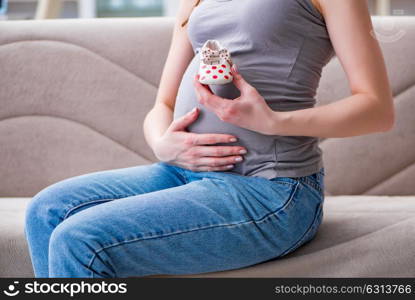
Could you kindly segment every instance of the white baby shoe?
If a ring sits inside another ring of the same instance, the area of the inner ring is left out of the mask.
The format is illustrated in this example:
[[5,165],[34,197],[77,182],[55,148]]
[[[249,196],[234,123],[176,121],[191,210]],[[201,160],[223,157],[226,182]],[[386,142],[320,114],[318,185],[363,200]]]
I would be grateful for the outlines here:
[[217,85],[229,83],[233,81],[233,76],[231,70],[232,62],[229,51],[221,45],[219,41],[215,40],[207,40],[201,49],[200,54],[200,64],[198,73],[199,75],[199,82],[203,84],[217,84]]

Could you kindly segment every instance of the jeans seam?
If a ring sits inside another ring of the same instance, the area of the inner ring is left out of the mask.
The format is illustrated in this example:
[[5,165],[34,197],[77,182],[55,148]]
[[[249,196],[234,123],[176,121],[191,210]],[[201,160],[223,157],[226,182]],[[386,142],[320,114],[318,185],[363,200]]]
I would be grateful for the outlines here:
[[181,169],[177,170],[177,167],[176,169],[179,174],[183,179],[185,183],[189,183],[189,180],[187,176],[184,171],[180,170]]
[[317,225],[318,216],[321,214],[321,210],[323,209],[323,205],[324,204],[320,203],[317,210],[317,213],[315,214],[311,223],[305,232],[292,246],[287,249],[281,254],[278,256],[282,256],[287,254],[296,249],[301,243],[304,239],[304,237],[306,237],[312,229],[316,227]]
[[299,181],[295,185],[294,190],[291,194],[290,198],[285,202],[283,206],[274,211],[269,213],[257,220],[254,219],[246,221],[242,221],[235,223],[225,223],[194,228],[193,229],[183,230],[155,236],[147,236],[136,238],[130,240],[126,240],[102,247],[98,250],[94,250],[94,253],[89,262],[87,268],[91,270],[92,265],[94,260],[98,253],[106,249],[133,242],[144,240],[156,239],[166,237],[172,236],[180,234],[194,232],[194,231],[210,229],[233,226],[243,225],[253,223],[258,224],[263,222],[282,211],[291,202],[295,195],[299,185]]
[[284,177],[278,177],[276,178],[268,179],[272,182],[275,182],[279,184],[281,184],[279,183],[289,185],[293,186],[296,185],[298,181],[295,182],[285,181],[283,179],[279,179]]
[[319,184],[308,178],[301,178],[299,179],[305,183],[310,185],[316,189],[320,192],[322,192],[322,188],[319,185]]
[[112,196],[112,195],[110,196],[106,196],[109,198],[100,198],[94,199],[94,198],[87,200],[84,202],[75,206],[74,206],[67,210],[63,217],[63,220],[65,220],[72,211],[83,206],[93,203],[106,201],[111,200],[120,199],[122,198],[132,196],[130,195],[118,195]]
[[172,165],[165,162],[160,162],[162,163],[168,167],[173,168],[181,177],[185,183],[188,183],[189,181],[185,173],[182,169],[182,168],[175,165]]

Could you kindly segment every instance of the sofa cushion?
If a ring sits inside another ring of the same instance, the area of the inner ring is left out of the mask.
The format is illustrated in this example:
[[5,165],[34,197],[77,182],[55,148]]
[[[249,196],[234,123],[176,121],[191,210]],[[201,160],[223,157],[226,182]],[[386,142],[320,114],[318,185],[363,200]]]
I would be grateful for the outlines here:
[[[415,277],[415,262],[414,258],[415,240],[413,234],[415,227],[415,196],[327,196],[325,200],[323,222],[315,238],[295,251],[283,257],[267,261],[247,268],[212,273],[185,275],[155,275],[151,277],[331,277]],[[31,198],[0,198],[0,258],[0,277],[34,277],[24,235],[24,218],[25,208]]]
[[24,234],[24,221],[25,209],[31,198],[4,198],[0,198],[0,277],[33,277],[32,267]]

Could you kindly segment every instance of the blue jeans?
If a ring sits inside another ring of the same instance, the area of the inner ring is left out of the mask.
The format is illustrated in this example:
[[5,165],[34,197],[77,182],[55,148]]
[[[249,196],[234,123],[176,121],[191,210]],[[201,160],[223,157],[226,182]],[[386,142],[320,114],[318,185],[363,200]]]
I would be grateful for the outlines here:
[[34,270],[36,277],[60,277],[107,278],[141,276],[161,274],[193,274],[242,268],[286,255],[313,238],[322,222],[324,195],[324,168],[312,175],[301,177],[280,177],[269,179],[224,172],[197,172],[161,162],[151,164],[96,172],[73,177],[55,183],[37,193],[27,207],[25,219],[25,233]]

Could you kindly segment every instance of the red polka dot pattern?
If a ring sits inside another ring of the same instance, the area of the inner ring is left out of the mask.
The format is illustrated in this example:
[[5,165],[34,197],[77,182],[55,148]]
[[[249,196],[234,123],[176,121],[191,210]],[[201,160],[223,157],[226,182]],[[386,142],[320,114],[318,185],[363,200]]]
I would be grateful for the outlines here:
[[217,65],[208,65],[204,64],[200,67],[205,71],[203,71],[203,75],[201,74],[200,80],[211,80],[225,80],[229,81],[229,79],[233,80],[232,79],[233,74],[232,73],[229,66],[225,64]]

